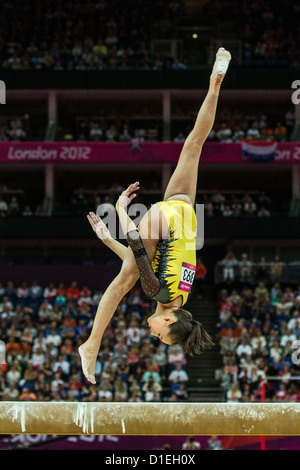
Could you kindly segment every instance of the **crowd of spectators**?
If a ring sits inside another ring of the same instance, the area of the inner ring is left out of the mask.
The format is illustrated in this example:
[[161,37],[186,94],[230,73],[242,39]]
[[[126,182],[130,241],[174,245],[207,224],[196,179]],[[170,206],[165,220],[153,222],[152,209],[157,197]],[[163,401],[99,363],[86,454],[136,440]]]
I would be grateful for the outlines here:
[[145,320],[152,310],[152,304],[146,301],[140,289],[136,287],[123,299],[116,312],[103,337],[96,365],[96,385],[89,384],[83,377],[78,347],[87,339],[98,304],[102,296],[102,291],[93,291],[86,286],[80,287],[74,282],[66,288],[65,284],[41,286],[36,280],[29,285],[25,282],[15,287],[11,280],[6,286],[0,285],[0,339],[5,343],[6,353],[6,363],[0,366],[0,400],[75,401],[148,401],[188,401],[186,359],[180,346],[166,346],[151,334]]
[[14,116],[10,118],[2,118],[0,122],[0,141],[22,141],[27,140],[28,136],[25,128],[25,122],[28,118],[28,114],[23,118],[19,118],[18,116]]
[[[240,142],[244,139],[259,141],[268,141],[285,142],[291,139],[295,121],[294,109],[290,109],[281,115],[281,120],[271,119],[262,112],[255,113],[244,111],[233,110],[223,107],[218,112],[214,126],[209,135],[207,141],[225,143]],[[65,132],[64,140],[122,142],[130,142],[136,139],[141,143],[145,142],[162,141],[163,137],[163,117],[158,113],[150,119],[146,108],[141,115],[124,120],[120,119],[108,120],[103,117],[93,118],[82,118],[78,123],[75,131]],[[171,125],[172,141],[183,143],[192,129],[200,107],[192,109],[184,106],[177,107],[172,114],[173,121]]]
[[225,283],[221,287],[217,294],[219,343],[223,362],[223,366],[220,376],[224,400],[232,403],[239,402],[260,401],[262,397],[262,386],[264,381],[266,397],[267,401],[300,401],[300,382],[292,378],[300,378],[297,356],[295,361],[292,354],[296,352],[294,341],[298,338],[300,331],[300,285],[294,287],[281,283],[283,264],[277,256],[268,264],[264,256],[255,269],[247,254],[243,254],[239,262],[230,251],[223,261],[223,274]]
[[26,217],[38,216],[42,215],[42,205],[35,204],[34,206],[23,203],[24,195],[21,197],[9,194],[8,194],[4,193],[0,194],[0,218],[21,216]]
[[[86,142],[131,142],[138,145],[144,142],[159,142],[164,141],[163,132],[163,118],[160,110],[149,110],[146,102],[143,108],[134,113],[123,110],[121,102],[114,105],[118,108],[111,110],[107,118],[105,108],[101,110],[101,114],[94,116],[77,117],[74,123],[74,117],[65,120],[62,128],[57,131],[55,140]],[[223,107],[218,111],[214,126],[207,139],[208,142],[218,142],[225,143],[240,142],[245,139],[260,141],[288,142],[294,138],[292,134],[295,124],[295,114],[292,108],[285,112],[282,108],[271,118],[260,111],[254,113],[249,110],[248,105],[242,107],[243,112]],[[172,113],[170,141],[183,143],[193,128],[199,109],[199,105],[194,107],[183,105],[179,107],[177,105]],[[0,141],[25,141],[33,138],[29,126],[28,113],[24,117],[12,116],[4,116],[0,123]]]
[[275,0],[271,2],[268,0],[245,0],[241,2],[237,0],[226,0],[221,2],[217,0],[209,0],[205,5],[204,13],[215,18],[218,22],[222,18],[223,22],[228,21],[231,25],[232,35],[232,39],[241,41],[242,47],[242,65],[249,67],[273,67],[288,68],[296,70],[300,69],[300,56],[299,25],[300,11],[299,4],[290,0],[283,2],[280,0]]
[[222,272],[220,282],[229,284],[238,283],[248,283],[259,282],[261,281],[267,283],[277,282],[283,279],[285,264],[281,259],[279,255],[275,255],[270,261],[264,256],[261,257],[258,263],[255,263],[249,259],[247,252],[242,253],[239,261],[232,251],[229,251],[224,258],[218,265]]
[[9,0],[1,4],[0,15],[1,30],[0,39],[0,61],[2,69],[19,70],[47,70],[51,69],[59,71],[108,70],[146,70],[177,69],[187,68],[174,56],[151,53],[150,46],[153,24],[165,21],[165,26],[172,23],[175,17],[183,12],[183,2],[179,0],[171,0],[167,2],[159,0],[119,0],[109,1],[105,0],[73,1],[30,1],[18,2],[14,0]]
[[208,137],[208,141],[222,142],[229,143],[242,141],[244,139],[259,141],[269,141],[282,142],[289,141],[294,127],[295,119],[293,110],[288,110],[285,114],[281,116],[281,120],[275,120],[266,115],[262,112],[254,113],[244,113],[237,110],[231,110],[223,107],[218,113],[215,124]]
[[[18,70],[30,70],[51,69],[59,71],[108,70],[160,70],[164,69],[183,70],[189,66],[178,57],[152,52],[151,41],[155,30],[155,37],[174,38],[182,42],[183,56],[188,56],[186,37],[176,27],[176,21],[185,15],[192,14],[186,9],[184,0],[127,0],[115,0],[110,2],[105,0],[74,1],[24,1],[8,0],[0,4],[0,64],[3,69]],[[216,28],[221,20],[231,25],[231,37],[226,33],[226,38],[241,41],[241,61],[244,66],[263,66],[300,69],[299,19],[300,11],[297,3],[290,0],[284,2],[263,0],[239,2],[235,0],[220,1],[211,0],[204,3],[201,17],[209,19]],[[207,62],[210,62],[210,50],[211,46],[215,49],[213,31],[209,40],[206,35],[201,38],[207,46]]]
[[[272,214],[272,199],[263,191],[256,193],[239,193],[227,194],[215,189],[212,193],[197,196],[197,203],[204,203],[204,211],[205,217],[213,217],[217,216],[226,217],[256,217],[269,218]],[[68,210],[70,214],[84,216],[90,210],[95,210],[102,204],[107,204],[114,205],[122,191],[125,189],[125,186],[117,182],[110,185],[101,184],[98,188],[86,188],[82,187],[75,190],[71,196],[68,205]],[[0,218],[7,217],[23,216],[24,217],[41,215],[42,211],[41,205],[28,205],[26,201],[26,195],[13,194],[13,189],[9,192],[1,192],[0,186]],[[160,189],[156,182],[140,192],[139,199],[139,203],[144,204],[148,207],[150,199],[153,204],[153,197],[157,198],[161,197]]]
[[267,195],[265,191],[260,191],[262,192],[252,194],[248,193],[241,193],[223,194],[219,191],[215,189],[212,194],[203,194],[202,202],[204,205],[205,215],[208,217],[220,216],[225,217],[270,217],[272,213],[271,209],[272,203],[271,197]]
[[298,30],[300,9],[297,3],[290,1],[283,3],[279,1],[271,2],[265,0],[256,2],[245,1],[242,13],[242,22],[243,28],[240,34],[240,37],[243,43],[243,64],[249,66],[258,65],[262,65],[286,67],[296,70],[300,68],[300,57],[299,28]]
[[135,120],[134,122],[117,120],[113,120],[108,122],[104,119],[94,119],[85,118],[80,121],[75,132],[65,133],[64,140],[75,140],[83,142],[88,141],[92,141],[96,142],[100,141],[109,142],[131,142],[140,144],[144,142],[153,142],[162,140],[162,122],[158,116],[156,122],[151,123],[147,122],[143,122],[143,119]]

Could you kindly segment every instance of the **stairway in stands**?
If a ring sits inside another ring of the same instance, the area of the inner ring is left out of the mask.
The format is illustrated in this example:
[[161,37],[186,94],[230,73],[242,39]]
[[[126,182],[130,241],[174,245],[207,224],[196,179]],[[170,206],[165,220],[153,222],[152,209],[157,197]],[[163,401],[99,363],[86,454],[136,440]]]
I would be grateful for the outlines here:
[[187,371],[189,378],[188,391],[189,389],[189,400],[195,402],[218,402],[222,401],[222,397],[220,387],[220,381],[215,379],[215,371],[222,367],[222,363],[217,335],[218,331],[217,327],[218,317],[218,313],[216,304],[214,286],[203,286],[202,298],[198,299],[193,296],[186,305],[186,309],[192,313],[194,319],[200,321],[211,336],[216,345],[211,350],[205,351],[199,356],[191,357],[187,355]]

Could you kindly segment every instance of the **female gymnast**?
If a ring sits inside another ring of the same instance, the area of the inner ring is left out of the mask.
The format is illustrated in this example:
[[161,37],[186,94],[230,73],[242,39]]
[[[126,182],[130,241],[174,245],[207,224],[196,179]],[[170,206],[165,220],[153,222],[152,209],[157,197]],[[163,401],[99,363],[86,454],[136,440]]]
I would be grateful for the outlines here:
[[139,278],[143,290],[148,297],[157,301],[156,311],[147,321],[153,335],[159,337],[161,341],[168,345],[181,344],[184,352],[192,355],[212,346],[212,340],[201,324],[193,319],[191,314],[182,308],[187,300],[195,271],[196,259],[196,217],[193,207],[195,201],[199,160],[202,148],[213,126],[215,117],[221,84],[228,68],[232,55],[221,47],[216,54],[216,58],[210,78],[209,89],[200,109],[193,129],[184,143],[177,166],[166,189],[163,201],[154,204],[142,219],[138,228],[128,216],[126,208],[134,198],[139,187],[139,182],[130,185],[121,195],[117,202],[116,207],[122,229],[127,239],[128,247],[113,239],[105,225],[97,215],[91,212],[88,216],[88,220],[99,238],[123,260],[121,271],[106,290],[98,306],[91,333],[87,341],[79,347],[83,373],[88,381],[95,384],[94,374],[96,361],[102,337],[121,300],[135,284]]

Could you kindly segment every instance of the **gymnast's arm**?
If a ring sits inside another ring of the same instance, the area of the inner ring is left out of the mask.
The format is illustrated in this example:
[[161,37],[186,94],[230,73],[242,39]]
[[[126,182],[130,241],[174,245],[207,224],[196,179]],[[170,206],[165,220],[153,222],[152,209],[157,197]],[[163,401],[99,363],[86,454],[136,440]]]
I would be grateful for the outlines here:
[[[135,196],[134,191],[139,190],[139,183],[136,183],[132,185],[123,192],[118,201],[116,207],[119,217],[121,226],[127,240],[129,246],[133,252],[136,264],[139,270],[141,286],[146,295],[151,298],[157,294],[161,288],[159,279],[156,277],[151,264],[155,254],[156,248],[160,238],[159,231],[159,222],[156,216],[152,216],[153,212],[150,210],[142,220],[140,224],[140,231],[127,214],[126,208]],[[151,239],[149,236],[151,233]]]
[[108,229],[104,223],[99,216],[92,212],[91,211],[87,217],[90,223],[92,228],[96,234],[99,239],[101,239],[104,244],[120,257],[122,261],[124,260],[128,247],[127,247],[112,237]]

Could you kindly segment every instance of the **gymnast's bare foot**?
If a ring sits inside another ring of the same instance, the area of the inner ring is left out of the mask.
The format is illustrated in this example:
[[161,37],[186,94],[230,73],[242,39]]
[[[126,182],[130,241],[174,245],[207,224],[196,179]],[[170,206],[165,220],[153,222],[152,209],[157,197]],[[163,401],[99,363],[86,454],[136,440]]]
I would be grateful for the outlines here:
[[85,343],[78,348],[78,352],[81,358],[81,362],[83,373],[85,377],[90,383],[94,384],[96,383],[94,373],[95,373],[95,369],[97,357],[97,353],[94,353],[89,350],[87,345]]
[[231,55],[230,52],[221,47],[217,52],[215,61],[211,75],[211,82],[214,82],[215,85],[220,86],[224,78],[228,68],[231,59]]

